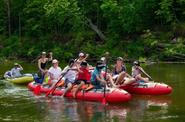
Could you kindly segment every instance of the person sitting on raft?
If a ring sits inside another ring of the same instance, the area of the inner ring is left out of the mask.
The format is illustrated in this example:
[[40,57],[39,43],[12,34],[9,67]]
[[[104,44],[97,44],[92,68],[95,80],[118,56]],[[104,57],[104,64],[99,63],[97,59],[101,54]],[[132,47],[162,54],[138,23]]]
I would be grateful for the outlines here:
[[77,84],[78,85],[76,89],[75,89],[73,93],[73,97],[76,98],[76,94],[79,89],[84,85],[87,84],[87,83],[90,79],[90,75],[89,70],[87,65],[88,65],[86,61],[82,61],[81,66],[79,69],[81,70],[78,72],[78,76],[76,82],[75,80],[75,84]]
[[[108,66],[106,65],[107,63],[106,62],[106,58],[105,57],[101,57],[100,61],[106,66],[103,68],[101,74],[102,72],[103,77],[108,80],[107,85],[110,87],[119,87],[115,85],[117,84],[115,84],[112,76]],[[105,78],[105,77],[106,77],[107,78]]]
[[52,59],[52,65],[54,65],[50,67],[48,71],[49,77],[49,81],[50,79],[52,84],[57,82],[59,80],[62,73],[62,71],[60,67],[58,65],[58,60],[54,59],[53,61]]
[[[140,81],[149,82],[149,78],[152,79],[144,70],[140,65],[140,62],[139,61],[135,61],[133,62],[132,71],[132,77],[135,78],[136,81]],[[142,78],[141,73],[144,73],[148,78],[143,77]]]
[[11,72],[10,76],[14,78],[15,77],[21,77],[22,76],[21,72],[23,69],[23,68],[20,64],[16,63],[14,63],[14,67],[11,69],[10,74]]
[[47,71],[46,66],[47,62],[52,61],[53,57],[52,56],[52,52],[49,53],[49,58],[46,57],[46,52],[42,52],[41,56],[38,61],[39,75],[43,80],[45,75],[45,74]]
[[80,54],[79,52],[79,57],[80,58],[76,59],[76,63],[79,67],[80,65],[83,61],[86,61],[87,57],[88,59],[89,54],[86,54],[85,56],[85,54],[81,52]]
[[124,65],[123,58],[122,57],[118,57],[116,61],[116,62],[113,72],[113,80],[114,80],[116,85],[120,85],[125,84],[126,85],[131,83],[135,81],[135,79],[130,76],[126,71],[126,66]]
[[94,85],[94,88],[99,89],[100,89],[106,85],[106,80],[105,82],[104,78],[102,74],[102,70],[105,66],[102,61],[98,61],[94,70],[91,76],[91,80],[90,78],[91,82],[91,84]]
[[69,62],[68,66],[66,66],[62,72],[62,75],[64,75],[65,82],[65,86],[66,88],[62,96],[63,97],[65,97],[66,93],[70,90],[72,89],[72,84],[75,82],[77,74],[79,70],[79,68],[75,63],[74,59],[71,59]]

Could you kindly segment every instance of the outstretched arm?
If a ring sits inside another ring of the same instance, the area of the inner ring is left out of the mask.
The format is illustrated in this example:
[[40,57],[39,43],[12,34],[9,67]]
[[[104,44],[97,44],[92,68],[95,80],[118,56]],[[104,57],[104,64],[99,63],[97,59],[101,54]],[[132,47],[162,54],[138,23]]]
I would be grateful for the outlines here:
[[52,61],[53,59],[53,54],[54,53],[50,52],[49,53],[48,61]]
[[19,63],[19,66],[20,70],[23,70],[23,68]]
[[89,54],[86,54],[85,58],[82,60],[85,61],[89,56]]

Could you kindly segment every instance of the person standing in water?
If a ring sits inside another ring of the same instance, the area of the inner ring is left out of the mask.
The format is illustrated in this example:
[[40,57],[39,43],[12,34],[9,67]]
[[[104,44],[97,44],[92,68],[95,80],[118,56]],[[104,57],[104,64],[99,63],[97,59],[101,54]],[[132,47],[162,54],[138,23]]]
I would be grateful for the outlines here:
[[44,76],[47,71],[46,67],[47,63],[47,62],[52,61],[53,57],[52,56],[52,52],[49,53],[49,58],[46,57],[46,52],[42,52],[41,56],[38,60],[39,76],[40,75],[43,80],[44,78]]

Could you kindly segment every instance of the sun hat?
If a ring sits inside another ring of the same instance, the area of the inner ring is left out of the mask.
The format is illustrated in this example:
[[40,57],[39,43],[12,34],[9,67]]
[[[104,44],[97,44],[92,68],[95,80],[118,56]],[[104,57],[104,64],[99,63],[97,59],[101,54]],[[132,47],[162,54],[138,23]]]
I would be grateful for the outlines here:
[[52,61],[53,64],[58,63],[58,60],[54,59]]

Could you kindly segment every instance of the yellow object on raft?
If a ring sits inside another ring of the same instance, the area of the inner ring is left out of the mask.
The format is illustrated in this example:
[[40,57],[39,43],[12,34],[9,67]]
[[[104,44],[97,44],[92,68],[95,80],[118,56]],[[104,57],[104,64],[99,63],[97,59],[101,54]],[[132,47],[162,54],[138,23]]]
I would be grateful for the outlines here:
[[14,78],[7,78],[5,79],[13,83],[18,84],[26,84],[32,81],[33,81],[33,76],[20,76],[22,77]]

